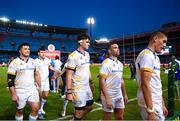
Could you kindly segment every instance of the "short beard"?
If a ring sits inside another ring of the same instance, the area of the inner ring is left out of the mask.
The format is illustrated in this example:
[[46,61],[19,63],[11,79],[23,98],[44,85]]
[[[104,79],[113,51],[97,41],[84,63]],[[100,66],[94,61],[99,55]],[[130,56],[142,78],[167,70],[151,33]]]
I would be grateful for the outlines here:
[[114,57],[119,57],[119,54],[114,54]]
[[28,55],[23,54],[21,55],[27,58],[30,56]]

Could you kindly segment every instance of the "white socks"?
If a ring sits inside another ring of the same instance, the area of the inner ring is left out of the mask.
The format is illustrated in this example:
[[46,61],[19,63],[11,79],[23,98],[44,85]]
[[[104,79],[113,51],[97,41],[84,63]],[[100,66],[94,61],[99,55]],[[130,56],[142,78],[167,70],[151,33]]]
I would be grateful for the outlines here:
[[67,110],[66,109],[68,103],[68,100],[65,99],[64,101],[63,110]]
[[39,109],[43,109],[43,108],[47,100],[42,98],[41,101],[41,108]]
[[38,116],[32,116],[30,113],[29,117],[29,121],[36,121],[36,120]]
[[[36,115],[35,117],[30,114],[29,117],[29,121],[36,121],[37,117]],[[16,116],[15,114],[15,120],[18,121],[23,121],[23,115],[21,116]]]
[[23,115],[21,116],[20,117],[15,115],[15,120],[18,121],[23,121]]

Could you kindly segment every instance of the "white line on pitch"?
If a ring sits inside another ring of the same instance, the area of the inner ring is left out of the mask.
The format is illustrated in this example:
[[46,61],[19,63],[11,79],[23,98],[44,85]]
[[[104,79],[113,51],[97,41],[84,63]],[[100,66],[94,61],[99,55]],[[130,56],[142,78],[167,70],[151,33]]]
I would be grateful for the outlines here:
[[[102,109],[102,107],[94,109],[90,112],[92,112],[97,111]],[[129,99],[128,102],[128,103],[133,101],[137,100],[137,96],[136,98]],[[165,89],[162,91],[167,91],[169,89]],[[98,105],[100,104],[95,102],[96,105]],[[101,104],[101,106],[102,106],[102,105]]]
[[100,108],[96,108],[90,111],[91,112],[97,111],[102,109],[102,107],[98,107]]
[[66,115],[68,116],[58,118],[57,120],[62,120],[66,119],[71,118],[74,116],[72,115]]
[[[91,111],[92,112],[94,112],[102,109],[102,104],[95,102],[94,103],[94,104],[100,106],[99,108],[96,108]],[[73,117],[73,115],[67,115],[67,116],[56,119],[59,120],[57,119],[61,120],[66,119]],[[128,102],[131,102],[137,100],[137,96],[136,98],[129,99]],[[167,91],[169,89],[165,89],[162,91]]]
[[102,107],[102,104],[95,102],[94,103],[94,104],[99,106]]

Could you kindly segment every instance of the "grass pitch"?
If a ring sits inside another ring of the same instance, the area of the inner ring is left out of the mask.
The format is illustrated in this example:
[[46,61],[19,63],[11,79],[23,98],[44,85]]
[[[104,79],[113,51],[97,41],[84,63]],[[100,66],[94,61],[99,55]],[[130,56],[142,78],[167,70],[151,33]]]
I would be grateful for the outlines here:
[[[9,89],[5,87],[7,87],[7,76],[6,71],[7,73],[7,67],[0,67],[0,120],[12,120],[14,119],[15,111],[15,102],[14,104],[11,100]],[[127,94],[130,102],[126,105],[124,119],[127,120],[141,120],[140,113],[137,103],[136,97],[137,93],[137,82],[133,80],[130,80],[130,71],[128,67],[124,67],[124,70],[123,77],[125,81]],[[61,120],[69,119],[68,115],[72,115],[74,111],[74,109],[72,103],[69,103],[67,109],[67,114],[66,112],[67,117],[63,118],[62,119],[60,115],[63,105],[63,99],[61,99],[59,94],[55,94],[50,92],[49,97],[45,106],[44,109],[46,112],[46,120],[48,120],[63,119]],[[102,111],[99,100],[99,84],[98,80],[99,66],[91,65],[91,69],[92,77],[95,83],[95,86],[94,99],[96,103],[94,105],[94,110],[87,115],[84,119],[87,120],[101,120],[102,118]],[[162,72],[161,75],[162,82],[164,93],[163,91],[163,95],[165,98],[165,102],[167,105],[167,93],[168,75]],[[28,119],[28,117],[30,110],[29,106],[25,106],[27,107],[24,110],[24,119]],[[176,101],[175,107],[176,109],[180,109],[180,101]]]

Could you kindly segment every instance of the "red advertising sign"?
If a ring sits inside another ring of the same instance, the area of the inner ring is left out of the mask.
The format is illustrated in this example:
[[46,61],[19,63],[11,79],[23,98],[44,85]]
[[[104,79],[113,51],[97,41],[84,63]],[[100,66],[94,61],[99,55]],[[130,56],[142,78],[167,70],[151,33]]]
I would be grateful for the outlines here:
[[47,50],[44,51],[46,52],[44,52],[46,57],[50,59],[55,59],[56,56],[59,56],[60,59],[60,55],[62,53],[58,50],[54,50],[56,51],[51,52]]

